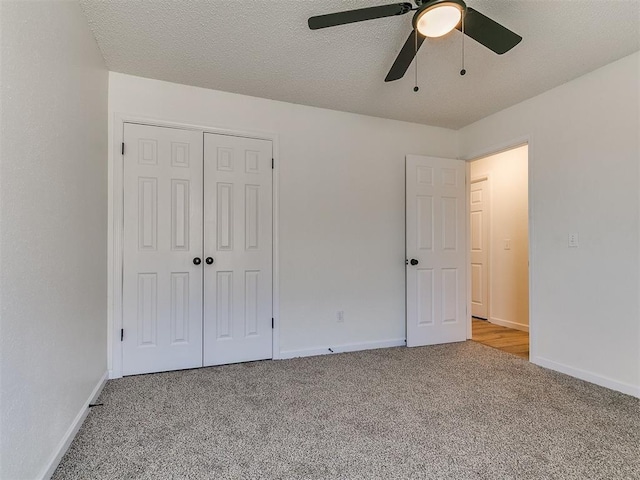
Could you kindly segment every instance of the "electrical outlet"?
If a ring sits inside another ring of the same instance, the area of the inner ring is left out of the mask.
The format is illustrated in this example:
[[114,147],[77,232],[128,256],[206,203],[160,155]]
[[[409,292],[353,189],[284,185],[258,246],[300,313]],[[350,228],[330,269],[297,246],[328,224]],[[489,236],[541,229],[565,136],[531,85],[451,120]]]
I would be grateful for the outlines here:
[[578,233],[569,233],[568,236],[568,247],[573,248],[578,248],[579,244],[579,238]]
[[344,311],[338,311],[337,314],[337,322],[339,323],[343,323],[344,321]]

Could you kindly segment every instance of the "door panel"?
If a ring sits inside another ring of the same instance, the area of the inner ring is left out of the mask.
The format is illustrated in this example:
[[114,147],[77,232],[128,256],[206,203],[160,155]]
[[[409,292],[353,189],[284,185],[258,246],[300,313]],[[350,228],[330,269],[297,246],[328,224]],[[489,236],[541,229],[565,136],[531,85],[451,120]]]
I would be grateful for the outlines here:
[[204,180],[205,256],[213,258],[214,263],[205,267],[204,311],[204,365],[214,365],[272,358],[272,146],[270,141],[204,133]]
[[202,257],[202,133],[198,132],[126,123],[124,127],[125,152],[124,157],[124,242],[123,265],[123,371],[124,375],[197,367],[202,365],[202,266],[193,265],[193,257]]
[[466,213],[465,166],[463,161],[431,157],[408,155],[406,161],[406,243],[407,259],[417,261],[415,265],[409,261],[406,268],[407,296],[407,346],[414,346],[453,342],[466,340],[467,325],[466,316],[466,284],[465,217]]
[[488,313],[488,209],[489,205],[487,180],[471,183],[470,194],[470,210],[471,272],[471,299],[472,315],[479,318],[488,319]]

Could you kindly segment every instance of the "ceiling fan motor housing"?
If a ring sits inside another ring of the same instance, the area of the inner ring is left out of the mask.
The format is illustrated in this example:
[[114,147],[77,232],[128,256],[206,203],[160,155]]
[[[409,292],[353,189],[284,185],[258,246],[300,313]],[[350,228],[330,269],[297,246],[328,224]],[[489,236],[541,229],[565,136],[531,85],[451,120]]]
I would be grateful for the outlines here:
[[453,3],[457,4],[462,7],[463,10],[466,9],[466,5],[464,1],[460,0],[415,0],[416,6],[420,9],[421,7],[428,8],[441,3]]

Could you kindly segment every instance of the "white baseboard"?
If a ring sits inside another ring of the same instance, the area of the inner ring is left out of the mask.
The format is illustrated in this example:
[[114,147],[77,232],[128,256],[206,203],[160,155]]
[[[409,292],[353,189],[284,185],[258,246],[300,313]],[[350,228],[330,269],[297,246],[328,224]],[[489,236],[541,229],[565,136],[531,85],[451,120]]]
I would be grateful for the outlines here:
[[39,477],[43,480],[49,480],[55,471],[61,460],[71,444],[74,438],[84,421],[89,412],[89,404],[93,403],[99,396],[108,378],[108,372],[105,372],[74,419],[55,451],[48,463],[43,472]]
[[531,362],[542,367],[557,371],[588,382],[635,397],[640,398],[640,386],[636,386],[583,370],[576,368],[541,357],[535,357],[530,359]]
[[289,359],[299,357],[305,357],[337,353],[341,353],[358,351],[374,349],[404,346],[406,345],[406,339],[395,339],[391,340],[372,342],[368,342],[330,346],[322,348],[316,348],[284,351],[280,351],[279,359]]
[[489,317],[488,321],[497,325],[498,325],[514,329],[529,332],[529,325],[514,322],[497,318],[495,317]]

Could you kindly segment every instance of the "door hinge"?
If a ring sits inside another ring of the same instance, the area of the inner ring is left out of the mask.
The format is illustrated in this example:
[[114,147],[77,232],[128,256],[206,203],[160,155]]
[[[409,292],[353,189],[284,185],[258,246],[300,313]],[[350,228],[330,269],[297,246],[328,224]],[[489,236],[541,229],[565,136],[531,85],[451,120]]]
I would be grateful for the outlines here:
[[121,329],[121,342],[123,341],[124,335],[124,329]]
[[124,142],[122,142],[121,147],[121,154],[124,155],[125,146]]
[[272,169],[276,168],[275,167],[275,162],[273,157],[272,159]]
[[272,329],[274,329],[274,318],[272,318]]

